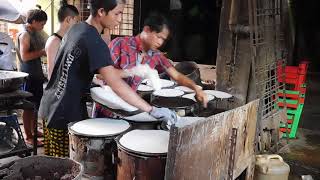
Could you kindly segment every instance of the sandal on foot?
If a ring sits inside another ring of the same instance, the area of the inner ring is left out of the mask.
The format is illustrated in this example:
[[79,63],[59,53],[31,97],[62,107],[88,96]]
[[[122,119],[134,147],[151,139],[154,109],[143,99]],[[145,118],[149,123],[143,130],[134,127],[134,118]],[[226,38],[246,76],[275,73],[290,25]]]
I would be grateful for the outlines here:
[[[33,139],[25,139],[25,143],[28,145],[33,146]],[[37,147],[43,147],[44,145],[45,144],[41,141],[38,141],[37,139]]]

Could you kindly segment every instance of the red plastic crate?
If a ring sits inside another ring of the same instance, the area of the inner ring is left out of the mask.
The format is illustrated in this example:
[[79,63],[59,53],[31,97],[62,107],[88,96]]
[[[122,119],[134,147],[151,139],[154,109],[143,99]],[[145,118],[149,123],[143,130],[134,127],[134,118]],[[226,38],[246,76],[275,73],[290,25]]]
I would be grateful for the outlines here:
[[[285,66],[284,71],[286,73],[303,74],[304,76],[307,72],[308,67],[309,63],[307,60],[302,60],[298,66]],[[282,61],[279,61],[277,65],[277,71],[281,74],[283,70],[282,65]]]
[[278,93],[279,98],[280,97],[284,97],[297,100],[298,98],[299,100],[300,95],[298,94],[290,94]]
[[[296,109],[298,108],[298,104],[288,104],[287,102],[286,107]],[[284,103],[280,102],[278,102],[278,106],[280,107],[284,107],[286,105]]]
[[280,128],[280,131],[285,133],[286,132],[290,132],[292,130],[288,128],[289,129],[285,128]]

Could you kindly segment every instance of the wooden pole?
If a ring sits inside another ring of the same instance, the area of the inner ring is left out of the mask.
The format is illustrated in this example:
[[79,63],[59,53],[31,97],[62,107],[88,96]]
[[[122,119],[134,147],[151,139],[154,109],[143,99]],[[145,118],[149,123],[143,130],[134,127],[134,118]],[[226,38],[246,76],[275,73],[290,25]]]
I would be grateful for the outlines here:
[[54,0],[51,0],[51,34],[55,33],[54,32]]

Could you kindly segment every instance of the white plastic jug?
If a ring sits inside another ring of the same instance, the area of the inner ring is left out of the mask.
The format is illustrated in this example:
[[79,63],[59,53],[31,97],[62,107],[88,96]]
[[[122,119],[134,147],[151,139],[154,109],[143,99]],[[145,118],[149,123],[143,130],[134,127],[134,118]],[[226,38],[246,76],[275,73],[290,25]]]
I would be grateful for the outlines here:
[[255,166],[254,179],[257,180],[288,180],[289,172],[290,172],[290,168],[288,164],[284,162],[281,156],[275,154],[269,155],[265,154],[267,155],[256,155],[256,162]]

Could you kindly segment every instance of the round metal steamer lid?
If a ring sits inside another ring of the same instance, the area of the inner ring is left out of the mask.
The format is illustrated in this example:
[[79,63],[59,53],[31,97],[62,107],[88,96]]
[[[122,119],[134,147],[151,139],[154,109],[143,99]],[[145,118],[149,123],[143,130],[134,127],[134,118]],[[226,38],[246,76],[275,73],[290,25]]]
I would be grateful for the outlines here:
[[168,151],[169,136],[169,132],[168,131],[158,130],[134,130],[125,134],[121,137],[119,141],[122,146],[127,149],[136,152],[154,154],[160,154],[167,153]]
[[233,96],[230,94],[225,92],[213,90],[204,90],[205,93],[210,94],[216,97],[216,98],[225,99],[231,98]]
[[183,95],[184,93],[183,91],[175,89],[159,89],[161,90],[157,90],[153,92],[154,97],[155,96],[162,97],[178,97]]
[[[161,85],[162,88],[166,88],[174,86],[175,83],[172,81],[164,79],[160,79]],[[152,81],[148,79],[142,82],[146,82],[146,85],[151,86],[152,86],[151,82]]]
[[126,121],[122,120],[118,120],[105,118],[98,118],[94,119],[89,119],[77,122],[73,124],[72,125],[69,129],[73,133],[79,135],[87,136],[92,137],[101,137],[112,136],[117,135],[129,129],[130,128],[130,124]]
[[146,112],[143,112],[135,115],[124,117],[123,118],[128,121],[139,122],[155,122],[159,121],[159,120],[153,117]]
[[146,92],[153,91],[153,88],[152,87],[148,85],[140,84],[137,89],[138,91],[142,92]]
[[28,76],[29,75],[28,73],[13,71],[8,71],[0,70],[0,80],[4,80],[18,78],[23,78]]

